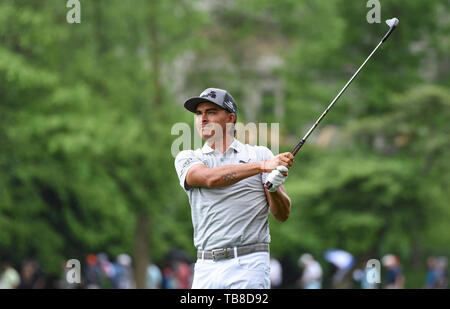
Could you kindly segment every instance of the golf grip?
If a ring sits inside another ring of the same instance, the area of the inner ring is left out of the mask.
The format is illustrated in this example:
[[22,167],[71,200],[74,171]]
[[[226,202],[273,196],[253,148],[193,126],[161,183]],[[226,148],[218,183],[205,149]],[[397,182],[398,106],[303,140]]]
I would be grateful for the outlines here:
[[[297,152],[298,152],[305,142],[307,140],[303,139],[302,139],[291,152],[294,156],[295,156]],[[270,181],[267,181],[264,185],[265,188],[269,190],[273,185]]]

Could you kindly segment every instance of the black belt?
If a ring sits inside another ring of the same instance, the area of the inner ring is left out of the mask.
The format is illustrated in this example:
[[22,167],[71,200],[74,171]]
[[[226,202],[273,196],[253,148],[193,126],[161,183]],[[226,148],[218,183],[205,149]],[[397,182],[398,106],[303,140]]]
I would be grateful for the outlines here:
[[[220,249],[216,249],[209,251],[198,250],[197,255],[198,260],[202,258],[205,259],[211,259],[215,261],[226,259],[230,259],[235,257],[235,248],[222,248]],[[240,256],[256,252],[269,252],[269,244],[253,244],[245,246],[237,247],[236,246],[237,256]]]

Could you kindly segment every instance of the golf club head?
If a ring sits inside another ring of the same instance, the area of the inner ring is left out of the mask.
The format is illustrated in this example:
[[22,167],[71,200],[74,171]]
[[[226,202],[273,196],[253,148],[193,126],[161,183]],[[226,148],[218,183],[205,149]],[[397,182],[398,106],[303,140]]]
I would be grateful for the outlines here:
[[383,42],[389,37],[394,30],[398,24],[399,23],[399,19],[394,17],[394,18],[386,20],[386,24],[391,28],[389,30],[383,38],[382,41]]
[[399,19],[394,17],[394,18],[386,20],[386,24],[391,28],[397,26],[399,22]]

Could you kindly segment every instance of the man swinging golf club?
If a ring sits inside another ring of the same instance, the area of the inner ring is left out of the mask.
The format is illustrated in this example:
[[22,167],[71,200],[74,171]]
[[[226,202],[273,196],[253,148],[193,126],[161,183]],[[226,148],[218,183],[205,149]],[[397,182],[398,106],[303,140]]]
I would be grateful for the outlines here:
[[[233,138],[234,130],[237,115],[236,104],[233,98],[224,90],[212,88],[207,89],[199,96],[187,100],[183,106],[190,111],[196,113],[196,127],[202,137],[206,142],[201,149],[180,152],[176,158],[175,165],[181,185],[188,195],[190,203],[194,228],[194,242],[199,252],[194,274],[193,288],[269,288],[269,246],[270,238],[267,221],[269,209],[278,220],[285,221],[290,214],[290,200],[282,186],[296,154],[305,143],[307,139],[376,51],[383,44],[396,28],[399,23],[398,17],[386,20],[389,30],[375,48],[292,151],[275,156],[265,147],[244,145]],[[270,172],[267,178],[265,172]]]
[[[200,149],[180,151],[175,160],[175,167],[182,187],[187,194],[189,199],[194,230],[194,244],[198,250],[194,273],[192,288],[212,288],[216,289],[241,288],[251,289],[262,288],[270,288],[270,260],[269,249],[270,237],[268,223],[268,218],[270,211],[278,221],[285,221],[289,217],[291,204],[283,185],[294,159],[293,155],[289,152],[274,156],[267,147],[244,144],[234,138],[234,127],[237,117],[237,107],[235,101],[227,91],[215,88],[208,88],[197,97],[190,98],[184,104],[186,109],[196,114],[195,119],[196,128],[205,143]],[[272,185],[270,189],[263,188],[266,181],[270,181]]]

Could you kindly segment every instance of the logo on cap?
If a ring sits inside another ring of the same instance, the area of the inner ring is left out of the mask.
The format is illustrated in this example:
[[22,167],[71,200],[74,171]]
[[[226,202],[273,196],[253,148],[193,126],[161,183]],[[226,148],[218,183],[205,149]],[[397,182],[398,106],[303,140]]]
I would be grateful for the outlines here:
[[216,92],[214,91],[210,91],[210,92],[204,95],[201,95],[201,97],[206,97],[211,96],[213,99],[216,98]]
[[228,101],[224,101],[224,103],[230,110],[234,112],[234,108],[232,102]]

